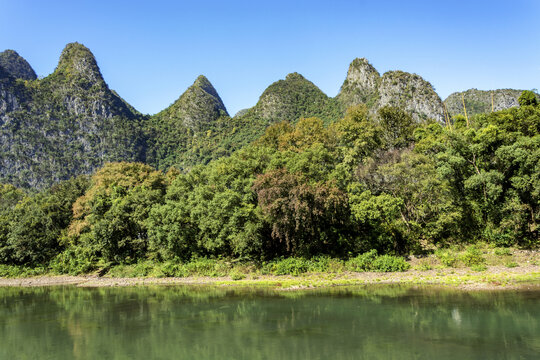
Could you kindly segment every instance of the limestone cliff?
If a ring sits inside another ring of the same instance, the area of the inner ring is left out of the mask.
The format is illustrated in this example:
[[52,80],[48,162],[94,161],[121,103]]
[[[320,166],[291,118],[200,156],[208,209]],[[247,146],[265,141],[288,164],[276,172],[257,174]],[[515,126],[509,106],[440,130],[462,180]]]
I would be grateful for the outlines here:
[[[476,114],[502,110],[517,106],[519,106],[518,99],[523,90],[509,89],[501,89],[484,91],[475,89],[470,89],[463,92],[455,92],[448,96],[444,101],[444,102],[451,117],[458,114],[464,114],[463,101],[465,102],[465,107],[468,115],[471,116]],[[540,99],[540,96],[536,96]]]
[[350,66],[345,80],[336,98],[344,109],[357,104],[366,104],[373,114],[382,106],[391,106],[398,107],[412,114],[413,118],[418,121],[430,118],[443,122],[444,114],[442,101],[434,90],[431,84],[418,75],[400,71],[388,71],[381,77],[377,71],[365,58],[353,60]]

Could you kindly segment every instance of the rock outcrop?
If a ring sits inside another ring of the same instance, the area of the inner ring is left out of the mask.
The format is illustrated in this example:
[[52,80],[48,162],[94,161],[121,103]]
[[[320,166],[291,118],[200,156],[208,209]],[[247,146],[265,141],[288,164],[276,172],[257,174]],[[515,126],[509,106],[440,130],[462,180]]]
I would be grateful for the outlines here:
[[378,89],[381,81],[381,77],[378,71],[364,58],[356,58],[351,63],[348,70],[347,76],[336,98],[343,106],[345,108],[363,103],[365,104],[374,105],[374,103],[378,97]]
[[[485,90],[470,89],[463,92],[454,92],[443,101],[451,117],[458,114],[464,114],[463,101],[465,102],[465,106],[468,117],[476,114],[485,113],[507,109],[512,107],[519,106],[518,98],[524,90],[509,89]],[[537,93],[537,97],[540,98]]]
[[398,107],[412,114],[413,118],[418,121],[429,119],[434,119],[444,123],[444,110],[442,101],[433,88],[431,84],[418,75],[400,71],[388,71],[381,77],[377,71],[365,58],[354,60],[350,65],[347,76],[336,98],[344,109],[354,105],[365,104],[374,113],[383,106],[391,106]]
[[60,57],[59,64],[53,73],[41,80],[26,82],[15,81],[13,76],[4,76],[0,83],[0,181],[12,183],[19,186],[40,188],[60,180],[69,178],[75,175],[91,173],[108,161],[144,161],[144,138],[141,126],[142,116],[130,107],[108,87],[103,79],[93,55],[86,47],[77,43],[67,44]]

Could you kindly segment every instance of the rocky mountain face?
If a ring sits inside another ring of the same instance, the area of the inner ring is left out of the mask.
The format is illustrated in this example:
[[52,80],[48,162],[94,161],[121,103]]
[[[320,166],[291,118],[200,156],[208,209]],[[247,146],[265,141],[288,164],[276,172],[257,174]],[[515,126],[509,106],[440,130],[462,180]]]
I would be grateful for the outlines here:
[[142,116],[130,107],[109,88],[103,79],[94,57],[86,47],[77,43],[67,44],[62,53],[57,67],[52,74],[41,80],[22,81],[4,73],[0,84],[0,181],[12,183],[19,186],[39,188],[75,175],[91,173],[108,161],[144,161],[144,138],[141,126]]
[[414,119],[418,121],[429,119],[434,119],[444,123],[444,109],[442,101],[433,88],[431,84],[418,75],[400,71],[389,71],[381,76],[377,71],[365,58],[354,60],[350,65],[347,76],[336,98],[344,108],[363,103],[373,112],[384,106],[392,106],[401,108],[411,113]]
[[346,78],[336,98],[344,108],[360,104],[367,104],[371,107],[374,105],[378,98],[378,90],[381,80],[380,73],[364,58],[357,58],[350,64]]
[[173,121],[178,123],[178,125],[184,126],[194,132],[203,131],[210,126],[212,122],[222,116],[229,116],[227,111],[218,93],[208,79],[201,74],[195,81],[170,107],[155,115],[155,117],[163,121]]
[[[468,116],[483,113],[502,110],[517,106],[519,106],[518,98],[524,90],[508,89],[501,89],[484,91],[475,89],[470,89],[463,92],[455,92],[448,96],[444,101],[448,112],[452,116],[460,114],[464,114],[463,102],[465,102],[465,107]],[[537,95],[540,101],[540,96]]]
[[229,125],[230,117],[218,93],[208,79],[201,75],[195,81],[171,106],[150,118],[146,129],[148,142],[147,147],[147,159],[148,163],[160,169],[166,169],[173,165],[184,170],[198,163],[203,163],[209,161],[219,145],[219,141],[214,137],[222,134]]
[[6,50],[0,53],[0,67],[5,68],[3,69],[15,79],[29,80],[33,80],[37,79],[36,74],[28,62],[15,51],[13,50]]
[[[292,73],[272,84],[263,92],[255,106],[242,110],[231,118],[217,91],[206,77],[201,76],[169,107],[153,116],[141,115],[106,84],[95,59],[90,50],[77,42],[66,46],[53,73],[39,81],[28,63],[14,51],[8,50],[0,53],[0,181],[28,188],[41,188],[76,175],[91,173],[108,161],[142,161],[164,171],[173,166],[183,170],[229,154],[257,139],[269,125],[281,121],[297,122],[301,117],[317,117],[328,123],[341,118],[348,107],[365,103],[373,114],[384,105],[398,107],[412,114],[415,120],[433,119],[444,122],[444,105],[430,84],[418,75],[399,71],[390,71],[382,75],[365,59],[356,59],[351,63],[345,80],[336,98],[327,97],[318,87],[298,73]],[[485,92],[472,89],[464,93],[468,114],[491,111],[491,93],[494,99],[494,109],[498,110],[516,105],[521,90],[500,90]],[[451,116],[462,111],[461,93],[453,93],[445,102]]]

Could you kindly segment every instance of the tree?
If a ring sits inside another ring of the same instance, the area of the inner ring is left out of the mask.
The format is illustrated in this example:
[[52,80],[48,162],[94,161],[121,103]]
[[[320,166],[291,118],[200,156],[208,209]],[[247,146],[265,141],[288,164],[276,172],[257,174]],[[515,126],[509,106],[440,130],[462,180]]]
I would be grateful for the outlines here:
[[82,195],[88,186],[88,180],[84,175],[58,184],[49,189],[30,197],[25,198],[12,207],[9,213],[6,217],[9,222],[7,229],[7,240],[0,250],[1,261],[14,264],[31,265],[46,264],[49,260],[63,249],[63,245],[60,240],[61,234],[68,226],[72,218],[72,206],[76,199]]
[[406,112],[401,109],[389,106],[386,106],[379,109],[377,113],[378,115],[379,123],[382,129],[382,136],[385,148],[390,149],[398,149],[407,147],[414,142],[414,138],[413,133],[417,126],[417,124],[409,113]]
[[524,90],[518,99],[520,106],[535,106],[538,104],[538,100],[535,93],[531,91],[527,90]]
[[330,182],[309,184],[303,181],[299,175],[293,174],[284,169],[277,169],[258,176],[253,186],[253,190],[257,193],[258,202],[266,221],[272,228],[271,238],[283,245],[282,250],[286,254],[310,256],[320,254],[338,253],[345,250],[339,246],[340,237],[339,230],[344,227],[348,215],[347,196]]
[[94,249],[96,256],[115,263],[130,263],[146,256],[148,243],[146,222],[153,205],[162,203],[166,189],[166,180],[163,174],[149,166],[139,163],[131,163],[122,162],[107,164],[92,176],[91,185],[84,195],[77,199],[73,207],[74,219],[69,228],[67,241],[72,245],[79,245]]

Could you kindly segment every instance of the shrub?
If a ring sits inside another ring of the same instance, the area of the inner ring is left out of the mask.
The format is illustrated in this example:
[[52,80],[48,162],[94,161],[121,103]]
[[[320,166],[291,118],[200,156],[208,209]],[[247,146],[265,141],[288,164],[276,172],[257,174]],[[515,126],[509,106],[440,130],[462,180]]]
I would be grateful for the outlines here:
[[475,246],[469,246],[466,250],[460,257],[461,261],[467,266],[481,265],[485,262],[485,258],[482,255],[479,249]]
[[381,272],[400,272],[408,270],[410,266],[403,257],[394,256],[390,255],[383,255],[377,257],[373,262],[372,266],[374,271]]
[[276,275],[292,275],[297,276],[310,270],[310,261],[302,258],[289,257],[291,258],[284,258],[276,260],[267,264],[263,268],[263,272],[270,273]]
[[508,248],[495,248],[494,253],[495,255],[500,256],[506,256],[511,255],[511,250]]
[[231,272],[230,277],[231,275],[231,279],[235,281],[244,279],[246,276],[246,275],[242,273],[235,270],[236,271]]
[[458,259],[456,255],[452,251],[448,250],[444,250],[438,249],[435,253],[440,262],[444,265],[448,267],[454,267],[457,265]]
[[482,272],[487,270],[487,266],[486,266],[482,264],[478,264],[471,266],[471,270],[475,271],[476,272]]
[[347,261],[346,266],[348,270],[357,272],[366,271],[386,272],[405,271],[410,268],[410,264],[402,257],[387,255],[377,256],[376,250],[372,250]]
[[346,263],[346,267],[348,270],[356,272],[369,271],[372,269],[372,265],[373,261],[377,258],[377,250],[372,250],[370,251],[359,255],[354,258],[349,259]]
[[75,246],[69,248],[62,252],[52,259],[49,266],[54,273],[61,274],[77,275],[92,272],[96,267],[97,258],[94,251],[91,248],[82,246]]
[[208,276],[213,277],[224,276],[228,275],[230,270],[230,266],[222,260],[211,259],[203,257],[204,258],[194,258],[189,262],[184,265],[187,274],[191,275]]

